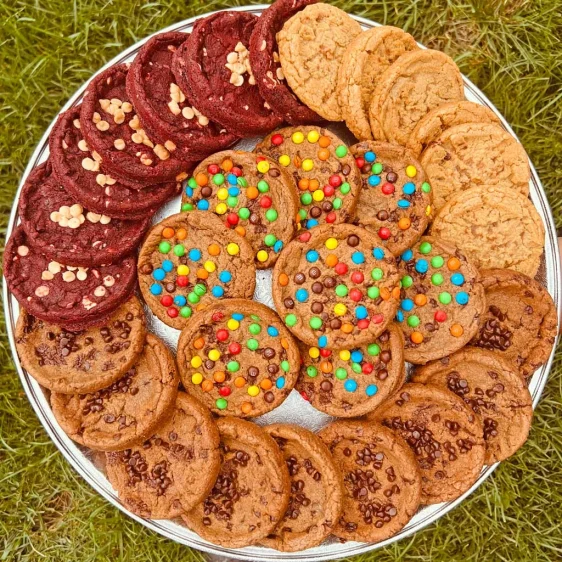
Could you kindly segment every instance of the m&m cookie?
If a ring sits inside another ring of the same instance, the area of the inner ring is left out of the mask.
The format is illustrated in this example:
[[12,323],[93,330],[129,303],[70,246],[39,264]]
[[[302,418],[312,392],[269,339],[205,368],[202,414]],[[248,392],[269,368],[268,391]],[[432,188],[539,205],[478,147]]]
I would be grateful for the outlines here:
[[298,219],[302,227],[309,229],[320,224],[336,224],[349,221],[353,217],[361,188],[361,174],[349,149],[342,140],[325,128],[314,126],[282,128],[269,135],[256,147],[255,152],[268,156],[290,174],[296,184],[300,201]]
[[396,314],[396,320],[403,331],[405,338],[405,361],[417,364],[421,364],[450,355],[468,343],[478,330],[479,320],[485,309],[484,289],[477,269],[457,248],[449,243],[434,237],[423,237],[412,248],[405,251],[399,259],[399,272],[401,279],[400,306]]
[[217,303],[195,315],[181,334],[178,345],[177,358],[182,383],[188,392],[199,399],[216,414],[244,417],[255,417],[270,411],[282,403],[291,391],[298,377],[300,358],[297,344],[276,314],[269,308],[256,302],[239,299],[233,299]]
[[400,297],[400,283],[394,257],[382,248],[377,237],[364,229],[348,224],[326,225],[302,233],[286,247],[278,260],[273,273],[273,297],[277,310],[290,330],[307,345],[337,351],[371,343],[383,332],[396,313]]
[[349,148],[362,174],[363,183],[356,212],[358,224],[377,234],[382,246],[397,256],[412,245],[424,232],[430,220],[432,196],[431,189],[421,165],[407,148],[394,144],[368,141],[364,141]]
[[183,329],[194,312],[204,308],[219,298],[252,297],[255,286],[255,272],[252,249],[244,239],[234,232],[224,229],[219,219],[207,213],[194,212],[188,215],[181,213],[168,217],[153,227],[147,236],[139,254],[138,265],[139,285],[145,301],[157,317],[169,326],[178,329]]
[[405,367],[403,353],[404,342],[401,330],[392,322],[385,331],[373,342],[356,348],[336,351],[301,344],[301,372],[296,387],[304,399],[308,401],[317,409],[335,417],[354,417],[363,415],[373,410],[389,396],[399,389],[405,381]]
[[224,223],[227,228],[231,229],[247,240],[253,248],[257,269],[263,269],[272,267],[282,249],[292,238],[297,227],[296,220],[298,205],[298,197],[291,179],[279,164],[263,156],[257,156],[253,153],[237,151],[223,151],[211,156],[199,164],[188,181],[182,197],[182,211],[189,212],[195,210],[208,211],[217,215]]

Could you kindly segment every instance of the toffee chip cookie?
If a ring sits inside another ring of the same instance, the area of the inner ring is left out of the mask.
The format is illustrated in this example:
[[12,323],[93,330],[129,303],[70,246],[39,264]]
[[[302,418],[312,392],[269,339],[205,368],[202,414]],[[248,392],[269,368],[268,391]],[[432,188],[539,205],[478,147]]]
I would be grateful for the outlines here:
[[182,211],[190,212],[195,209],[212,212],[220,218],[229,229],[233,229],[250,243],[254,251],[256,265],[258,269],[265,269],[273,266],[282,248],[292,239],[296,229],[296,219],[298,207],[298,197],[291,177],[275,162],[266,157],[240,151],[223,151],[209,157],[199,164],[188,181],[182,197]]
[[220,473],[212,490],[205,500],[197,505],[193,510],[183,515],[183,519],[187,526],[203,538],[215,544],[233,548],[239,548],[253,544],[266,538],[276,527],[283,517],[289,504],[290,491],[291,485],[288,471],[282,454],[276,442],[260,427],[252,423],[235,418],[219,418],[217,422],[221,440],[220,448],[222,460]]
[[250,37],[259,18],[249,12],[222,11],[196,21],[189,37],[177,50],[173,58],[172,68],[179,86],[191,103],[207,116],[224,126],[229,132],[238,136],[248,136],[264,134],[281,124],[282,119],[273,112],[271,107],[261,96],[250,65]]
[[158,34],[145,43],[136,56],[129,70],[126,83],[127,93],[133,104],[143,127],[150,138],[165,146],[167,142],[170,149],[175,145],[174,153],[187,160],[195,160],[206,157],[209,153],[227,148],[237,140],[236,136],[226,131],[219,125],[211,121],[188,102],[184,93],[177,84],[171,68],[173,55],[189,35],[178,32],[167,32]]
[[319,437],[307,430],[296,425],[284,424],[274,424],[264,427],[265,431],[276,441],[284,457],[291,481],[291,494],[288,508],[283,518],[271,534],[261,541],[261,545],[285,552],[293,552],[307,549],[318,545],[329,536],[339,519],[342,511],[343,495],[342,477],[328,449]]
[[342,140],[325,128],[314,126],[281,128],[266,137],[255,147],[255,152],[266,155],[281,166],[293,179],[299,193],[300,205],[298,212],[298,219],[302,227],[309,229],[320,224],[336,224],[349,221],[354,215],[361,187],[361,176],[354,159],[348,148]]
[[194,398],[180,392],[169,418],[152,436],[141,444],[122,451],[106,453],[106,465],[107,477],[123,503],[129,510],[142,517],[154,519],[172,519],[190,510],[204,499],[212,488],[220,469],[219,433],[210,412]]
[[376,85],[386,70],[404,53],[418,49],[416,42],[412,36],[399,28],[388,26],[381,26],[366,30],[360,34],[348,45],[343,57],[338,74],[337,92],[343,119],[348,127],[357,139],[364,140],[373,139],[369,121],[369,104]]
[[103,326],[84,330],[80,332],[71,332],[59,326],[34,317],[21,308],[15,332],[15,342],[20,360],[26,371],[43,386],[54,392],[68,394],[82,394],[94,392],[111,385],[131,369],[143,349],[146,335],[145,318],[142,306],[137,297],[132,297],[115,311]]
[[468,343],[477,332],[480,318],[485,310],[484,290],[476,267],[454,246],[438,238],[422,237],[413,248],[405,251],[399,260],[399,271],[401,278],[401,300],[396,319],[405,336],[405,347],[404,354],[406,361],[416,364],[421,364],[450,355]]
[[354,349],[346,349],[335,351],[300,345],[302,362],[301,373],[296,386],[302,397],[311,403],[313,407],[329,415],[337,417],[356,417],[361,416],[373,410],[389,396],[398,390],[405,381],[405,370],[403,354],[404,341],[402,331],[392,322],[383,333],[373,342]]
[[285,79],[279,58],[276,35],[281,29],[287,20],[308,5],[315,3],[319,0],[277,0],[262,13],[255,26],[250,39],[250,63],[260,94],[278,116],[291,125],[309,124],[323,121],[319,115],[300,101],[290,89]]
[[91,151],[81,132],[80,117],[80,105],[61,114],[55,123],[49,139],[50,159],[55,177],[67,192],[89,211],[97,214],[125,220],[146,220],[147,216],[151,216],[160,206],[181,190],[181,183],[176,181],[169,182],[141,189],[132,189],[107,173],[101,162],[101,157],[95,150]]
[[382,142],[365,141],[352,146],[350,150],[362,174],[363,182],[356,211],[357,222],[366,229],[377,234],[383,246],[395,255],[399,255],[417,241],[426,229],[432,213],[432,192],[422,167],[409,150],[401,146]]
[[354,421],[338,421],[325,427],[319,435],[328,447],[338,468],[343,475],[344,489],[343,512],[332,534],[342,539],[369,542],[379,542],[388,538],[400,531],[415,514],[420,504],[422,483],[415,457],[402,439],[378,424]]
[[185,389],[200,400],[215,414],[243,417],[255,417],[274,409],[284,401],[294,387],[299,371],[300,356],[296,343],[277,315],[269,308],[257,302],[240,299],[229,299],[209,307],[193,316],[181,334],[178,344],[177,358],[181,379]]
[[530,169],[528,157],[522,145],[510,134],[497,124],[491,123],[465,123],[448,128],[429,144],[421,157],[421,163],[433,188],[435,208],[439,210],[449,201],[457,197],[464,191],[478,187],[488,189],[496,188],[528,196],[529,192]]
[[400,282],[394,259],[390,254],[380,247],[377,238],[366,230],[347,224],[327,225],[302,233],[285,248],[277,262],[273,274],[273,298],[277,310],[293,334],[308,345],[337,351],[371,343],[384,331],[396,312],[400,296]]
[[473,262],[479,268],[507,268],[532,277],[536,275],[539,269],[544,247],[545,232],[542,220],[531,201],[525,196],[508,187],[483,185],[455,194],[438,212],[431,227],[431,234],[449,240],[458,246]]
[[149,218],[137,221],[128,221],[116,219],[88,211],[62,188],[52,172],[51,162],[47,161],[36,168],[28,177],[19,198],[18,210],[22,225],[31,244],[51,259],[63,263],[86,267],[116,262],[136,249],[149,225]]
[[408,140],[407,146],[412,152],[417,157],[447,129],[461,124],[470,123],[493,123],[501,126],[501,121],[493,111],[487,107],[471,101],[463,100],[443,104],[430,111],[417,123]]
[[89,394],[64,394],[52,393],[50,400],[54,416],[65,432],[71,439],[91,449],[105,451],[121,450],[140,444],[151,437],[156,430],[169,416],[173,410],[178,390],[179,381],[174,358],[163,342],[151,334],[147,334],[143,351],[133,366],[126,372],[124,376],[107,387]]
[[80,114],[81,131],[89,147],[100,155],[104,168],[128,186],[136,189],[161,183],[185,178],[190,167],[189,163],[180,157],[175,156],[176,145],[169,140],[162,144],[154,143],[148,136],[142,125],[126,91],[126,82],[129,66],[122,64],[111,66],[92,80],[85,91]]
[[421,503],[427,505],[454,500],[468,490],[477,479],[483,466],[486,452],[483,436],[483,427],[478,417],[466,403],[454,393],[436,386],[409,383],[405,385],[397,395],[390,399],[368,416],[370,420],[380,422],[405,440],[415,455],[422,478],[422,492]]
[[337,93],[337,81],[338,73],[346,48],[353,39],[361,33],[361,26],[342,10],[328,4],[320,3],[307,6],[286,21],[277,35],[277,39],[282,70],[288,84],[301,101],[323,118],[332,121],[342,121],[342,114]]
[[469,344],[493,351],[516,367],[524,377],[529,377],[548,360],[553,348],[558,330],[557,313],[555,304],[546,289],[536,281],[520,273],[503,269],[481,270],[486,300],[486,311],[480,318],[478,333]]
[[473,348],[465,348],[450,356],[416,369],[412,382],[434,385],[450,390],[463,399],[466,403],[482,421],[486,449],[485,464],[489,465],[507,458],[514,454],[526,441],[530,429],[533,413],[531,396],[524,380],[515,368],[494,352]]
[[128,257],[114,264],[91,267],[79,267],[64,265],[50,259],[30,244],[22,227],[18,226],[13,232],[6,246],[4,257],[4,274],[9,289],[24,308],[32,315],[43,320],[78,329],[106,317],[131,295],[136,281],[136,271],[134,258]]
[[429,49],[418,49],[403,54],[383,73],[376,85],[372,95],[369,110],[370,125],[374,139],[405,145],[418,122],[430,111],[445,103],[464,99],[464,89],[461,73],[452,59],[442,52]]
[[248,242],[235,232],[225,229],[218,218],[207,213],[195,211],[189,214],[181,213],[169,216],[150,230],[139,253],[138,264],[139,285],[144,299],[154,314],[168,326],[180,330],[185,327],[193,312],[204,308],[219,298],[252,297],[255,286],[254,252]]

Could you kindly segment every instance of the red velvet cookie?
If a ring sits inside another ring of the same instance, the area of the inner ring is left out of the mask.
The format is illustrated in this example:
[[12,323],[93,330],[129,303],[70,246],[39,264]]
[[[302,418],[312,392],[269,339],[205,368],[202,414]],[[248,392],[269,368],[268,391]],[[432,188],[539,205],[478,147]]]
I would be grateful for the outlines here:
[[107,173],[101,162],[101,156],[95,151],[91,151],[82,134],[80,122],[80,105],[61,114],[56,122],[49,139],[50,157],[54,175],[67,192],[91,212],[125,220],[144,219],[152,214],[163,204],[179,192],[182,184],[178,181],[173,181],[141,189],[132,189]]
[[92,80],[85,91],[80,116],[81,129],[90,148],[100,155],[105,169],[131,187],[136,189],[185,177],[190,165],[184,158],[175,156],[176,146],[171,140],[161,144],[153,142],[143,128],[127,93],[126,84],[128,65],[115,65],[106,70]]
[[177,50],[174,56],[172,68],[178,84],[190,102],[208,117],[218,122],[232,133],[241,136],[249,136],[268,133],[283,121],[275,114],[261,96],[250,66],[249,51],[250,37],[258,19],[255,15],[247,12],[221,11],[197,21],[189,38]]
[[321,117],[297,98],[288,85],[284,77],[279,59],[276,35],[282,28],[284,23],[294,15],[308,5],[315,3],[319,0],[277,0],[262,13],[252,33],[250,41],[250,63],[260,94],[272,108],[274,112],[287,122],[294,125],[317,123],[324,121]]
[[210,120],[187,102],[185,95],[177,84],[171,68],[174,53],[187,38],[188,34],[177,32],[168,32],[155,35],[140,49],[128,72],[126,85],[128,94],[136,110],[143,128],[152,139],[163,145],[170,140],[176,145],[175,155],[188,160],[195,160],[206,157],[210,153],[225,149],[237,140],[236,136],[227,132],[219,125]]

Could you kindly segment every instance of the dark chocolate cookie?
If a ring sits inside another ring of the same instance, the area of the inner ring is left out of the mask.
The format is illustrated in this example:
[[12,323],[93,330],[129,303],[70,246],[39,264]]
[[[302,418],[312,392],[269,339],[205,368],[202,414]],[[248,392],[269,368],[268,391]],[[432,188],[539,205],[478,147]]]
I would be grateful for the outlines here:
[[258,18],[250,12],[222,11],[201,19],[197,20],[189,37],[177,50],[174,56],[172,67],[178,84],[190,102],[209,118],[215,120],[232,133],[239,136],[264,135],[282,123],[282,119],[275,114],[267,103],[261,96],[250,66],[249,44],[251,35]]

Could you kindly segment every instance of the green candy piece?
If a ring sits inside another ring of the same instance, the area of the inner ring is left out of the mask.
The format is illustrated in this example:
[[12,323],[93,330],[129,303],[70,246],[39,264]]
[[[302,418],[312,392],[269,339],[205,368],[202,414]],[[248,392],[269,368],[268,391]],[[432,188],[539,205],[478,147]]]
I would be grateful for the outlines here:
[[174,246],[173,251],[176,256],[180,257],[184,256],[185,252],[185,249],[183,245],[179,244],[178,244]]
[[317,369],[314,366],[310,365],[307,368],[307,375],[312,378],[316,377],[318,373]]
[[381,173],[383,169],[383,165],[380,163],[374,163],[372,167],[372,172],[377,175]]
[[247,340],[246,344],[249,350],[253,351],[257,350],[259,346],[259,342],[255,339],[253,338],[251,338]]
[[408,288],[412,286],[413,282],[412,276],[406,275],[401,279],[401,282],[402,288]]
[[311,193],[307,192],[306,192],[301,195],[300,200],[303,205],[309,205],[312,201],[312,197]]
[[224,175],[220,173],[218,173],[213,176],[212,180],[215,185],[219,186],[223,184],[225,180]]
[[345,195],[349,193],[351,189],[350,184],[346,182],[344,182],[340,187],[340,192]]
[[322,327],[323,322],[321,318],[317,317],[312,317],[309,322],[310,327],[315,330],[316,330]]
[[380,280],[383,278],[384,274],[382,269],[378,268],[374,268],[371,272],[371,277],[375,280]]
[[166,241],[162,241],[159,245],[159,249],[160,253],[165,254],[169,253],[171,249],[171,245],[170,243]]
[[264,180],[260,180],[257,185],[258,191],[261,193],[265,193],[269,191],[269,184]]
[[424,182],[421,187],[421,188],[424,193],[429,193],[431,192],[431,188],[429,183],[428,182]]
[[227,205],[232,208],[236,207],[238,204],[238,197],[233,196],[229,196],[227,199]]
[[420,253],[425,254],[426,254],[430,253],[432,249],[432,245],[428,242],[422,242],[419,247],[419,249]]
[[269,234],[265,236],[264,241],[265,245],[269,247],[273,247],[277,240],[277,239],[274,234]]
[[194,208],[193,204],[189,203],[186,203],[182,204],[182,211],[187,212],[192,211]]
[[337,210],[339,210],[342,206],[343,202],[342,202],[341,198],[337,197],[338,198],[335,198],[332,204],[334,209]]
[[348,150],[346,146],[342,145],[339,145],[336,149],[335,151],[336,155],[338,158],[342,158],[346,156],[348,154]]
[[238,213],[239,217],[243,220],[247,220],[250,216],[250,214],[251,214],[249,209],[245,207],[243,207],[239,209]]
[[415,327],[419,326],[420,322],[420,321],[419,317],[415,315],[412,315],[408,317],[407,322],[408,326],[415,328]]
[[196,284],[193,290],[197,296],[201,297],[202,296],[206,294],[207,290],[207,288],[202,284]]
[[335,291],[338,297],[344,297],[348,295],[348,289],[346,285],[341,284],[337,286],[336,287]]
[[187,299],[191,304],[195,304],[199,303],[200,299],[200,297],[196,294],[194,292],[190,292],[187,297]]
[[439,256],[435,256],[431,259],[431,263],[432,267],[437,268],[443,267],[444,261],[443,257]]
[[438,286],[442,284],[444,280],[443,275],[440,273],[436,273],[432,275],[431,280],[432,284]]
[[262,319],[258,316],[253,314],[249,316],[252,318],[250,319],[252,319],[256,322],[260,322],[261,320]]
[[246,186],[247,188],[248,184],[247,180],[243,177],[238,177],[237,181],[237,185],[238,185],[245,188]]
[[361,365],[358,363],[352,363],[352,370],[356,373],[361,373],[362,371]]
[[223,410],[227,408],[228,404],[227,400],[223,398],[220,398],[216,400],[215,404],[218,409]]
[[375,356],[379,355],[381,350],[379,345],[375,343],[371,344],[367,347],[367,353],[372,356]]
[[368,297],[374,300],[375,299],[379,298],[380,294],[380,290],[377,286],[373,286],[368,288],[367,293]]
[[278,214],[276,210],[274,209],[268,209],[265,214],[266,218],[269,222],[273,222],[277,220],[278,216]]
[[192,188],[192,189],[196,189],[198,186],[197,182],[196,182],[195,178],[191,177],[188,181],[188,186]]
[[335,375],[338,380],[343,380],[347,378],[347,371],[343,368],[339,367],[341,368],[337,368],[335,372]]
[[249,328],[248,328],[251,334],[254,335],[258,335],[261,331],[261,327],[259,324],[253,323],[254,324],[250,324]]
[[307,215],[307,211],[304,209],[300,209],[299,212],[299,218],[302,220],[306,219]]
[[441,304],[447,305],[451,303],[452,299],[452,297],[450,293],[446,292],[443,292],[439,294],[438,299]]
[[236,372],[240,369],[240,365],[239,362],[235,361],[229,361],[226,366],[226,367],[229,372]]
[[288,372],[290,368],[290,365],[288,361],[286,360],[285,360],[280,363],[280,365],[281,369],[285,372]]
[[187,306],[183,306],[185,307],[180,308],[180,315],[184,318],[188,318],[191,316],[192,312],[191,308]]
[[294,327],[297,323],[297,317],[293,314],[288,314],[285,318],[285,322],[287,326],[292,327]]

